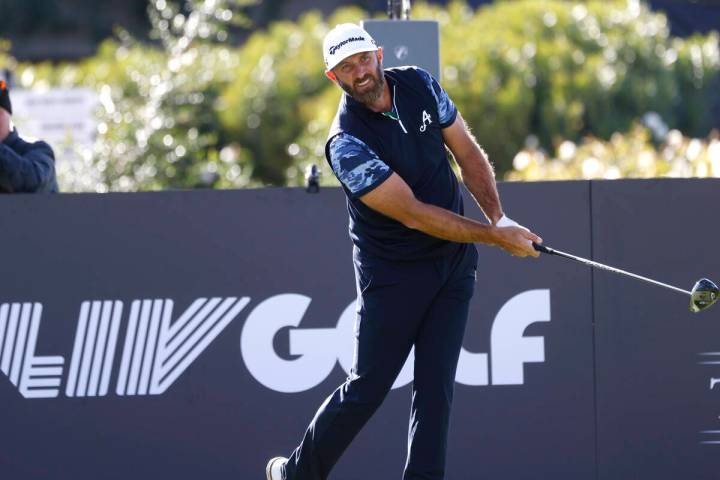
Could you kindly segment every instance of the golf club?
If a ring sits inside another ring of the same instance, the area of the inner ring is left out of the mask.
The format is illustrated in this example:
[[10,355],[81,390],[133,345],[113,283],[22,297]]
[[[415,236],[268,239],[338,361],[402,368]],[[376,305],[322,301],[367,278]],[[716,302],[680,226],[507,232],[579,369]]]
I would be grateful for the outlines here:
[[690,303],[689,308],[691,312],[697,313],[710,307],[717,301],[720,291],[715,283],[705,278],[698,280],[690,291],[667,284],[645,277],[613,267],[580,257],[533,242],[533,246],[536,251],[550,255],[555,255],[572,260],[593,267],[627,276],[655,285],[679,292],[690,296]]

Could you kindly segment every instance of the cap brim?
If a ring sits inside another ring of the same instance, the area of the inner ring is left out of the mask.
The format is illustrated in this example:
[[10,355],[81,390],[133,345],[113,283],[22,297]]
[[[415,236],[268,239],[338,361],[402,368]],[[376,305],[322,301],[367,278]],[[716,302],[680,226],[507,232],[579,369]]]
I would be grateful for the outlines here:
[[374,49],[369,49],[366,47],[362,47],[352,50],[351,50],[342,57],[337,59],[334,63],[331,64],[326,67],[326,72],[330,71],[336,66],[344,60],[349,57],[358,53],[367,52],[377,51],[379,47],[375,47]]

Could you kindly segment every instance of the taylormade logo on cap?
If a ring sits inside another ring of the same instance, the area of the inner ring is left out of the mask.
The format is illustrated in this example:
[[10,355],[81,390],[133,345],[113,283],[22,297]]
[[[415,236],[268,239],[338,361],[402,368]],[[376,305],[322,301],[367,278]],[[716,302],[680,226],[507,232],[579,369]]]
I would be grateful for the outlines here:
[[352,42],[363,41],[367,40],[363,37],[351,37],[351,38],[344,40],[337,45],[331,46],[329,49],[329,53],[330,55],[334,55],[338,49],[345,45],[346,44]]
[[346,58],[357,53],[377,50],[377,45],[368,32],[355,24],[347,23],[338,25],[329,32],[325,37],[323,43],[323,51],[326,68],[329,71]]

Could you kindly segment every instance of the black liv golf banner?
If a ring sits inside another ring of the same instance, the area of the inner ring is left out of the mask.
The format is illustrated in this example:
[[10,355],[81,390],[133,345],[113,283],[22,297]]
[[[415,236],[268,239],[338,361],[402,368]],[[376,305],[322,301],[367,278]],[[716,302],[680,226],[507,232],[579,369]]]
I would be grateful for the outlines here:
[[[319,404],[344,378],[350,367],[355,294],[343,194],[332,188],[313,196],[298,189],[4,197],[0,203],[3,255],[0,283],[0,479],[260,479],[267,457],[292,451]],[[720,315],[714,310],[692,315],[682,295],[554,258],[518,259],[481,245],[477,287],[458,371],[448,459],[448,478],[559,479],[715,479],[720,468]],[[505,211],[558,248],[690,289],[699,277],[720,278],[720,259],[713,255],[720,229],[712,214],[720,186],[717,180],[638,181],[500,184]],[[412,361],[408,361],[387,400],[334,470],[332,479],[400,478],[405,458]],[[478,209],[468,208],[470,216],[481,218]]]

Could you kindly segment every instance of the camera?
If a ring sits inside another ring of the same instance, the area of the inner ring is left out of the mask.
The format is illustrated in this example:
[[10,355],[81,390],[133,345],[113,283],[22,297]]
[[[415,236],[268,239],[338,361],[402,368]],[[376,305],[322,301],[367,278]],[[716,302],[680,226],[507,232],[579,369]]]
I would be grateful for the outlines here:
[[319,193],[319,186],[320,170],[316,164],[311,164],[306,167],[305,174],[305,184],[307,193]]

